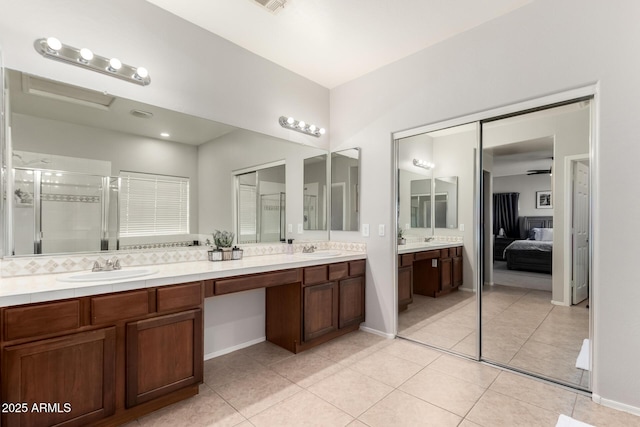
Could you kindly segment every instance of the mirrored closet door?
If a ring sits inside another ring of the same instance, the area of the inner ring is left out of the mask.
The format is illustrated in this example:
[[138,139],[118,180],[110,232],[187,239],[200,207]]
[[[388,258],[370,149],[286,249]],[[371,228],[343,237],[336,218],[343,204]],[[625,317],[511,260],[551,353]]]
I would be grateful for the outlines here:
[[592,98],[587,97],[499,117],[493,116],[475,123],[443,128],[429,126],[396,134],[398,243],[397,254],[398,336],[427,345],[584,390],[591,389],[590,355],[591,351],[590,316],[591,307],[590,192]]
[[478,148],[478,124],[474,123],[417,134],[396,140],[398,155],[398,336],[477,358],[477,312],[475,268],[474,205],[476,183],[475,165]]

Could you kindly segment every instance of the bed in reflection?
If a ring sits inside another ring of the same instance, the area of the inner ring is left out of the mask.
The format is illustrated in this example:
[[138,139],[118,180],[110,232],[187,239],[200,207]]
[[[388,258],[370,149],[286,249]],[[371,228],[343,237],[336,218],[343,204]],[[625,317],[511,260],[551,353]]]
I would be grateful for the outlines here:
[[552,274],[553,230],[553,216],[548,216],[530,217],[519,217],[520,239],[514,241],[505,248],[504,257],[507,262],[507,268],[511,270],[518,270],[547,273]]

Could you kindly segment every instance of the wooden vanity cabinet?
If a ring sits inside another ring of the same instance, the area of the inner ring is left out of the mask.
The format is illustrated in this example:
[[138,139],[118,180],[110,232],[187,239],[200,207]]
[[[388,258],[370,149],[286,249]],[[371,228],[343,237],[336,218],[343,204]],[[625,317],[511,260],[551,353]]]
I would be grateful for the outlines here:
[[398,309],[403,312],[413,300],[412,294],[436,297],[457,289],[463,282],[463,264],[462,260],[463,246],[459,246],[437,250],[431,250],[399,255],[398,262]]
[[[202,379],[203,355],[203,333],[202,312],[204,295],[202,281],[184,284],[4,308],[0,309],[1,333],[0,372],[2,403],[28,403],[29,411],[22,413],[2,413],[1,423],[3,427],[26,426],[87,426],[118,425],[195,394]],[[36,413],[32,407],[34,403],[52,404],[42,411]]]
[[347,262],[302,268],[302,282],[266,288],[266,334],[267,340],[295,353],[308,349],[358,328],[365,318],[365,259]]
[[403,311],[407,309],[409,304],[413,303],[413,254],[398,255],[398,274],[397,278],[398,282],[398,312]]

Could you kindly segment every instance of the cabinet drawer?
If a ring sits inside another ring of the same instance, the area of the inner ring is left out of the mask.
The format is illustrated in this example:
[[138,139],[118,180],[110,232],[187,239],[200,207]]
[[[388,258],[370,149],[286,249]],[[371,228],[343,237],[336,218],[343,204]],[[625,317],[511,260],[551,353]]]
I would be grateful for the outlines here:
[[359,260],[355,261],[351,261],[349,264],[349,275],[352,276],[360,276],[365,274],[365,269],[366,261],[364,260]]
[[91,298],[91,323],[96,324],[111,323],[148,314],[150,312],[149,301],[149,291],[144,290],[127,292]]
[[317,266],[304,268],[304,284],[307,285],[312,284],[323,283],[328,281],[328,265]]
[[429,251],[419,252],[415,253],[415,259],[416,261],[421,260],[439,258],[440,256],[440,251],[438,250],[433,250]]
[[156,297],[157,303],[157,311],[159,312],[193,307],[197,307],[203,302],[203,287],[201,282],[194,282],[180,285],[158,288]]
[[248,290],[301,282],[301,274],[299,269],[293,269],[252,275],[233,278],[214,281],[214,294],[219,295]]
[[343,263],[329,264],[329,280],[332,281],[339,280],[345,278],[349,275],[349,263]]
[[457,247],[452,249],[455,249],[455,253],[454,256],[458,257],[462,257],[463,247],[461,246]]
[[414,254],[404,254],[400,256],[400,263],[399,267],[404,267],[411,266],[413,262],[414,256]]
[[81,326],[80,311],[80,300],[72,300],[58,302],[48,303],[40,305],[10,308],[4,310],[4,340],[8,341],[11,340],[31,337],[76,329]]

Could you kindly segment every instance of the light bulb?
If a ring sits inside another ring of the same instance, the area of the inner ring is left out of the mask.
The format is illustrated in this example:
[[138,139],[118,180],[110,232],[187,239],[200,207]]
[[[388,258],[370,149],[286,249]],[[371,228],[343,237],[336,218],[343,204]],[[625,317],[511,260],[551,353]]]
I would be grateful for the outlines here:
[[316,131],[316,127],[315,125],[311,125],[309,128],[309,129],[311,132],[315,132]]
[[169,137],[170,135],[170,134],[166,132],[162,132],[160,135],[163,137]]
[[85,62],[85,63],[92,60],[94,56],[93,52],[90,49],[86,48],[82,48],[81,50],[80,48],[80,53],[81,59],[80,57],[81,62]]
[[293,125],[295,121],[293,117],[288,117],[287,122],[289,125]]
[[109,61],[109,70],[111,71],[115,71],[119,70],[122,66],[122,64],[120,60],[116,58],[111,58]]
[[325,134],[326,130],[324,128],[320,128],[319,131],[320,134],[323,135]]
[[307,124],[303,121],[301,121],[298,123],[298,127],[301,129],[304,129],[306,125]]
[[48,37],[46,40],[47,46],[49,49],[56,52],[61,49],[62,45],[62,43],[57,38],[53,37]]
[[148,75],[149,74],[147,69],[143,67],[138,67],[136,70],[136,72],[134,77],[138,77],[141,79],[145,79]]

